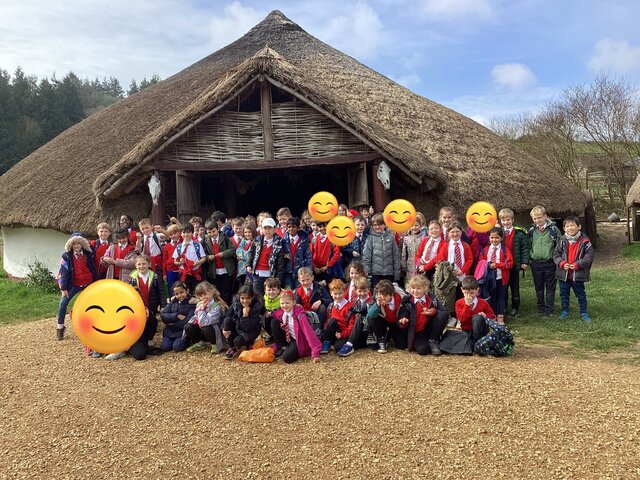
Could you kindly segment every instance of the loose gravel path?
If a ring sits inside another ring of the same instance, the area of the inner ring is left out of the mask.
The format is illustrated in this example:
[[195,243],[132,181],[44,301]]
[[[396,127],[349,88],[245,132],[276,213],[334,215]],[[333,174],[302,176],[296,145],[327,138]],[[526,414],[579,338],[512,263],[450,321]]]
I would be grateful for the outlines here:
[[54,319],[1,327],[4,340],[0,356],[0,478],[293,478],[311,479],[398,478],[503,478],[507,479],[574,478],[640,478],[640,367],[564,357],[537,347],[517,347],[516,355],[507,359],[468,357],[425,357],[391,350],[386,356],[362,351],[345,360],[332,353],[315,366],[307,360],[293,364],[247,365],[202,352],[164,355],[140,363],[128,358],[112,363],[87,357],[73,333],[61,342],[54,341]]

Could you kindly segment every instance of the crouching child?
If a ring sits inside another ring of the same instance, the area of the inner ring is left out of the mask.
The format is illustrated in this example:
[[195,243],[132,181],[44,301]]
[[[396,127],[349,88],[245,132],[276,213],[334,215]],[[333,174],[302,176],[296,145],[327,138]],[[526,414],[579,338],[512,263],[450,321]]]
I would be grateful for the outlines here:
[[280,307],[272,313],[270,318],[271,328],[275,342],[276,350],[275,354],[276,358],[282,358],[285,363],[291,363],[300,358],[311,356],[314,363],[319,362],[321,344],[307,319],[307,316],[303,307],[295,304],[295,294],[289,290],[284,290],[280,295]]

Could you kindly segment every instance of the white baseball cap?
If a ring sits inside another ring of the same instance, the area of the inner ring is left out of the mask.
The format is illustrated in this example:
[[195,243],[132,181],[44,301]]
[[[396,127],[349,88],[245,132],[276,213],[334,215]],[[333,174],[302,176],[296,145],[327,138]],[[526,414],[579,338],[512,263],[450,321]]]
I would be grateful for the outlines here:
[[274,219],[270,218],[264,218],[262,222],[262,226],[263,228],[268,226],[271,227],[275,228],[276,225]]

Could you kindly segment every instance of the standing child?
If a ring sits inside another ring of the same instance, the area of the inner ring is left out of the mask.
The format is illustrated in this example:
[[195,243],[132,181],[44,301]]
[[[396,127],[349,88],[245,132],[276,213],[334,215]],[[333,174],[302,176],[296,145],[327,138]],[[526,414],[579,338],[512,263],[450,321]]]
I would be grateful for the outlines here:
[[321,344],[308,321],[304,309],[299,305],[294,304],[294,295],[292,291],[286,290],[280,294],[280,308],[274,311],[271,320],[271,328],[274,337],[276,349],[275,358],[282,358],[285,363],[291,363],[300,358],[311,356],[314,363],[319,362]]
[[443,305],[429,295],[429,281],[425,276],[417,275],[410,279],[407,286],[411,294],[403,298],[398,314],[400,326],[407,329],[407,341],[409,351],[415,351],[421,355],[431,354],[440,356],[439,342],[448,320],[448,314]]
[[366,222],[362,216],[356,216],[354,222],[356,229],[356,235],[353,241],[349,244],[341,249],[341,253],[343,257],[346,266],[354,260],[361,261],[364,247],[368,234],[366,227]]
[[401,273],[400,256],[400,251],[394,237],[393,233],[385,227],[383,214],[375,214],[372,219],[372,231],[366,241],[363,251],[362,262],[368,275],[371,276],[371,286],[374,290],[379,281],[384,280],[394,281],[399,282]]
[[298,228],[299,220],[295,217],[290,217],[286,222],[286,232],[283,238],[284,244],[288,252],[285,257],[286,259],[286,271],[284,283],[285,288],[297,288],[298,284],[297,278],[299,269],[303,267],[312,267],[312,262],[309,239],[309,235],[303,230]]
[[530,213],[534,224],[529,230],[531,270],[537,297],[537,311],[539,316],[551,317],[554,309],[556,281],[556,265],[553,259],[554,252],[559,235],[558,229],[555,223],[548,218],[544,206],[535,206]]
[[195,241],[202,242],[203,236],[200,235],[200,231],[202,226],[203,226],[203,222],[202,218],[198,216],[194,216],[189,219],[189,224],[191,224],[192,225],[194,230],[194,234],[193,238]]
[[251,347],[260,333],[261,328],[260,313],[262,306],[261,302],[255,297],[254,292],[250,286],[244,286],[239,289],[238,294],[225,317],[223,327],[223,334],[227,341],[229,347],[224,357],[227,360],[232,360],[238,351],[245,347]]
[[202,264],[206,262],[207,258],[200,243],[193,239],[193,225],[187,224],[182,227],[182,232],[183,242],[178,244],[173,254],[174,263],[178,266],[180,276],[180,280],[187,284],[190,291],[195,291],[195,286],[202,278]]
[[133,245],[129,243],[130,235],[128,231],[124,228],[117,228],[115,232],[116,239],[116,243],[111,245],[107,250],[102,260],[104,264],[108,265],[107,270],[106,278],[111,279],[118,279],[128,283],[130,273],[135,267],[135,261],[137,254]]
[[315,276],[319,281],[324,281],[328,285],[332,279],[342,277],[343,273],[340,261],[341,256],[340,251],[340,247],[331,243],[328,239],[326,233],[326,228],[327,224],[321,221],[317,225],[320,233],[312,239],[310,247],[312,261],[312,265]]
[[388,345],[388,337],[391,336],[397,349],[402,350],[407,349],[407,333],[405,329],[401,327],[398,321],[398,315],[402,300],[400,296],[396,291],[392,283],[388,280],[382,280],[375,286],[375,301],[369,308],[367,315],[367,320],[371,330],[374,334],[378,343],[378,353],[387,353]]
[[248,260],[249,250],[256,236],[256,232],[253,225],[247,223],[243,229],[243,238],[240,242],[236,250],[237,264],[237,278],[238,288],[252,279],[252,277],[247,278],[247,273],[246,268],[248,264]]
[[520,294],[519,283],[520,271],[528,268],[530,250],[528,233],[524,228],[513,226],[514,218],[514,212],[506,208],[499,211],[499,217],[504,233],[503,241],[507,249],[511,252],[514,262],[509,275],[509,281],[505,297],[508,301],[508,292],[511,291],[511,310],[509,314],[512,317],[518,317],[520,306]]
[[280,300],[281,286],[280,281],[276,278],[270,277],[265,281],[264,286],[265,292],[263,305],[264,307],[264,321],[263,323],[266,334],[265,339],[265,343],[269,344],[273,342],[271,327],[271,319],[272,313],[280,307]]
[[560,283],[560,296],[562,308],[559,319],[565,319],[569,316],[570,292],[572,288],[578,301],[580,314],[583,321],[587,322],[591,320],[587,312],[587,298],[584,284],[589,281],[589,274],[593,259],[593,247],[588,237],[581,232],[581,223],[579,217],[571,215],[564,219],[563,226],[565,232],[556,245],[553,258],[556,265],[556,277]]
[[473,260],[473,256],[470,246],[465,242],[461,240],[462,232],[462,228],[459,223],[454,222],[450,224],[449,233],[449,238],[439,250],[436,263],[443,261],[448,261],[454,268],[453,273],[457,278],[459,284],[468,274],[469,276]]
[[97,227],[98,239],[90,242],[91,249],[93,253],[96,270],[98,274],[98,279],[105,279],[107,274],[108,265],[102,261],[103,258],[110,246],[111,236],[111,227],[106,223],[102,222]]
[[223,315],[227,308],[226,304],[215,287],[207,281],[198,284],[195,290],[198,303],[195,308],[194,314],[190,319],[184,329],[184,338],[187,344],[193,344],[187,348],[187,352],[192,353],[206,348],[208,342],[211,346],[211,353],[215,354],[221,352],[224,346],[222,331],[221,331]]
[[276,213],[276,217],[278,221],[278,225],[276,229],[276,234],[282,238],[284,238],[285,234],[287,231],[287,224],[288,220],[292,217],[290,210],[286,207],[281,207]]
[[189,294],[186,284],[177,280],[173,285],[172,290],[174,296],[172,301],[162,309],[160,316],[165,325],[163,331],[163,336],[160,348],[166,352],[172,350],[176,352],[182,352],[187,346],[187,342],[183,337],[184,329],[195,313],[196,306],[191,302],[192,298]]
[[64,323],[67,307],[72,298],[79,293],[90,284],[97,280],[98,276],[92,251],[88,241],[81,236],[77,235],[72,237],[65,243],[65,251],[62,255],[57,281],[61,294],[58,311],[56,336],[57,340],[63,340],[66,328]]
[[236,251],[230,238],[221,234],[215,221],[209,218],[205,224],[207,233],[204,237],[202,241],[207,261],[206,272],[206,276],[209,281],[214,284],[223,299],[227,302],[231,301],[232,278],[234,278],[236,271]]
[[489,239],[490,245],[485,247],[479,258],[481,260],[486,260],[488,271],[495,271],[495,285],[490,294],[489,304],[496,315],[496,321],[500,324],[504,324],[504,316],[506,308],[506,294],[507,286],[509,282],[510,272],[513,265],[513,258],[511,253],[502,242],[503,238],[503,230],[499,227],[493,227],[489,232]]
[[433,220],[428,224],[427,236],[421,242],[416,253],[415,262],[417,272],[426,276],[429,281],[432,282],[435,271],[439,251],[442,245],[446,245],[446,242],[442,240],[441,231],[441,227],[438,221]]
[[177,246],[181,241],[181,230],[179,226],[175,224],[170,224],[167,229],[167,235],[170,240],[165,243],[163,253],[163,271],[164,277],[168,285],[174,285],[179,279],[179,270],[173,259],[173,254]]
[[275,234],[275,221],[271,218],[265,218],[262,222],[262,234],[255,239],[250,248],[248,258],[248,264],[246,268],[247,273],[253,275],[253,289],[256,295],[264,296],[264,283],[268,277],[278,278],[282,285],[284,280],[285,268],[285,257],[288,252],[286,249],[281,237]]
[[147,218],[143,218],[139,222],[140,233],[137,234],[136,250],[142,254],[150,258],[151,264],[151,270],[158,275],[162,275],[162,243],[164,242],[164,238],[153,230],[152,222]]
[[423,239],[422,234],[422,229],[423,225],[417,217],[416,222],[411,228],[408,234],[404,236],[402,241],[401,260],[401,270],[403,271],[406,281],[410,280],[416,273],[415,258],[419,247]]

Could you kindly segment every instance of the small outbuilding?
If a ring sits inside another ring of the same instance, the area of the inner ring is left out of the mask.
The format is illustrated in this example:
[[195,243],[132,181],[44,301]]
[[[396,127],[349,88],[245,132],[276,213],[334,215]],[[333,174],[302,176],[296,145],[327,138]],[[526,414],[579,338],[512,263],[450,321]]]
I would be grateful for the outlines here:
[[[287,206],[297,213],[305,208],[310,194],[327,189],[348,205],[372,204],[380,211],[391,198],[406,198],[431,218],[442,205],[452,205],[463,213],[470,204],[480,199],[524,213],[538,203],[557,215],[584,212],[586,198],[551,167],[512,146],[481,125],[456,112],[416,94],[312,36],[276,10],[238,40],[171,77],[85,119],[28,156],[0,178],[0,217],[5,245],[4,266],[7,273],[24,277],[36,257],[53,270],[69,232],[78,230],[92,235],[99,221],[114,223],[119,215],[126,212],[135,218],[152,215],[155,221],[165,223],[170,214],[185,219],[194,214],[205,216],[220,208],[232,217]],[[148,185],[150,181],[160,186],[157,204],[153,204]]]

